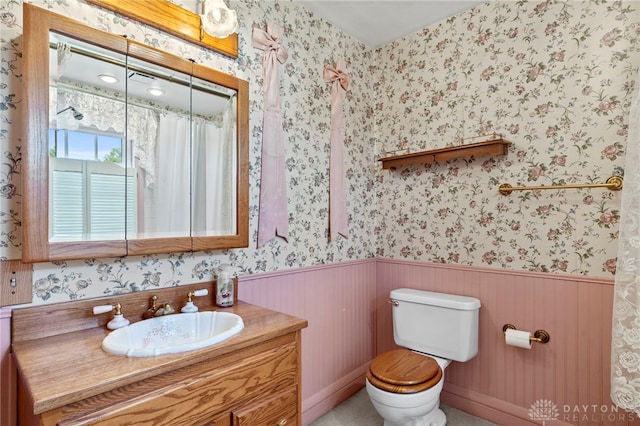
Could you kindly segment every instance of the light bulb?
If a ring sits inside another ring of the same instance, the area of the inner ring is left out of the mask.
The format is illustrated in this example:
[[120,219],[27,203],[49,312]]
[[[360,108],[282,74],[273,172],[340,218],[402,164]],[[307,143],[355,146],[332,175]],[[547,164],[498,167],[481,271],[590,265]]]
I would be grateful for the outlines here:
[[106,83],[112,84],[118,82],[118,79],[115,77],[111,75],[107,74],[101,74],[97,76]]
[[211,10],[210,14],[213,15],[213,19],[212,22],[219,23],[222,15],[221,13],[221,9],[217,8],[215,8]]
[[209,34],[215,37],[224,38],[236,31],[238,25],[236,12],[227,8],[226,4],[221,0],[203,0],[203,13],[201,16],[201,21],[202,29]]
[[158,87],[151,87],[146,90],[152,95],[155,96],[161,96],[164,94],[164,90]]

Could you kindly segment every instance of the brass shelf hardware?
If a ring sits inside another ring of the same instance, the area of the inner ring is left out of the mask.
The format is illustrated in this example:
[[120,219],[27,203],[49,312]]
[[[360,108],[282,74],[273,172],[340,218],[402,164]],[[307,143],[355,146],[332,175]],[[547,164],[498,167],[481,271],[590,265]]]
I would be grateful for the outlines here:
[[[533,337],[529,337],[531,342],[540,343],[544,344],[550,342],[550,334],[546,330],[540,329],[541,330],[536,330]],[[515,325],[511,324],[505,324],[503,327],[503,334],[509,329],[516,330]]]
[[606,183],[598,184],[580,184],[535,186],[517,187],[513,187],[509,184],[504,184],[500,185],[499,190],[500,194],[504,195],[508,195],[513,191],[536,190],[559,189],[568,189],[591,188],[606,188],[612,191],[617,191],[622,189],[623,183],[623,178],[620,176],[612,176],[607,179]]

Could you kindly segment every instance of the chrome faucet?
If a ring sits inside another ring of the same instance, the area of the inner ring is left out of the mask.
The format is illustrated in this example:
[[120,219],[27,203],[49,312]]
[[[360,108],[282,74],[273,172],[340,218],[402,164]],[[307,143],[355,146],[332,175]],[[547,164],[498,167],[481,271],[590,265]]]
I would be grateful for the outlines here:
[[151,298],[151,306],[143,313],[142,318],[147,319],[154,317],[167,315],[175,313],[175,311],[169,303],[162,304],[159,308],[156,304],[157,302],[157,296],[153,295]]

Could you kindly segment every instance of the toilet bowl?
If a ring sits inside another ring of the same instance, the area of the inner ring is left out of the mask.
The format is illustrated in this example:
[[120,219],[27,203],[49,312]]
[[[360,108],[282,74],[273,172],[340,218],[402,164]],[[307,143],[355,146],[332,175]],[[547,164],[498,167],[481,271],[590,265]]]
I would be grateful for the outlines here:
[[444,380],[444,370],[451,361],[404,349],[400,349],[383,353],[373,360],[367,373],[366,389],[370,399],[376,410],[384,420],[384,426],[444,426],[447,418],[439,407],[439,400]]
[[473,358],[478,352],[478,313],[481,301],[471,297],[403,288],[391,291],[389,304],[392,308],[394,341],[401,348],[380,354],[371,363],[367,372],[366,389],[374,407],[384,420],[384,426],[445,426],[446,416],[439,407],[440,395],[444,381],[444,370],[452,361],[465,362]]

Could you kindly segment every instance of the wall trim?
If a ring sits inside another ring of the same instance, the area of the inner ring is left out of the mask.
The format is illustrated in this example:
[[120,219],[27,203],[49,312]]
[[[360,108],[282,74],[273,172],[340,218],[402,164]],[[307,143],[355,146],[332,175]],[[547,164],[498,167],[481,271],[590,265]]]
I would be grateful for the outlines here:
[[410,266],[427,267],[437,269],[444,269],[466,271],[488,274],[495,274],[515,276],[521,276],[549,279],[553,279],[565,281],[575,281],[592,283],[604,285],[615,285],[615,278],[595,277],[571,274],[564,274],[545,272],[523,271],[499,268],[483,267],[455,264],[433,263],[427,262],[396,259],[376,258],[376,262],[387,264],[396,264],[406,266]]
[[0,319],[7,318],[11,318],[12,314],[12,308],[7,308],[4,307],[0,308]]
[[350,267],[358,265],[363,265],[371,263],[375,263],[379,260],[375,258],[367,258],[369,259],[354,260],[317,265],[295,268],[266,272],[259,272],[248,274],[238,275],[238,281],[246,281],[271,278],[288,275],[303,274],[311,272],[320,271],[335,268],[339,268]]
[[239,281],[247,281],[257,279],[262,279],[286,275],[299,274],[335,268],[349,267],[354,265],[371,263],[394,264],[405,266],[411,266],[426,267],[438,269],[444,269],[476,272],[486,274],[497,274],[515,276],[522,276],[569,281],[575,281],[592,283],[604,285],[615,285],[615,280],[613,277],[609,278],[570,274],[513,270],[498,268],[453,264],[437,263],[399,259],[383,258],[371,258],[331,263],[266,272],[259,272],[248,274],[238,275]]

